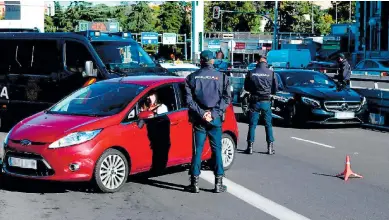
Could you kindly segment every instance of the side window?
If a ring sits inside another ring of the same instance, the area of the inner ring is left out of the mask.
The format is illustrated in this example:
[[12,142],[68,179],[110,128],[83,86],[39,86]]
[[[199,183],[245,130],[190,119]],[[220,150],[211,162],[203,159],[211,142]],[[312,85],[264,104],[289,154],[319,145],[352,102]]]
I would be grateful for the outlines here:
[[188,107],[188,103],[187,105],[185,95],[186,93],[185,88],[185,84],[183,83],[179,83],[178,86],[179,87],[180,101],[181,108],[186,108]]
[[371,63],[372,67],[370,68],[379,68],[379,66],[376,62],[372,61]]
[[174,87],[173,85],[165,85],[152,90],[144,97],[142,98],[138,104],[140,112],[141,111],[153,111],[157,114],[163,114],[174,111],[178,110],[178,104],[176,98]]
[[[85,70],[85,62],[88,61],[94,61],[86,46],[81,43],[72,41],[66,41],[65,47],[66,53],[66,64],[67,70],[73,73],[83,73]],[[96,65],[94,62],[94,66]]]
[[59,72],[60,66],[60,50],[56,40],[0,40],[0,49],[2,52],[0,56],[0,70],[5,73],[16,74],[50,75],[50,74]]
[[358,64],[357,63],[356,69],[362,69],[364,67],[364,63],[366,62],[363,61],[361,62]]
[[278,85],[278,90],[283,90],[284,88],[284,86],[283,86],[281,78],[279,74],[276,74],[277,81]]

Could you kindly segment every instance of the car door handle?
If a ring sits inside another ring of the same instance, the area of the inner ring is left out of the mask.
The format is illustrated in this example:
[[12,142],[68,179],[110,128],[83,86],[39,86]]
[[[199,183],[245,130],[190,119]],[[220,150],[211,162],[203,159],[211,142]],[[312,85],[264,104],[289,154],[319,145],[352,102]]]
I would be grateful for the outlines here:
[[176,121],[172,121],[171,124],[172,126],[177,125],[181,122],[182,122],[182,120],[178,120]]

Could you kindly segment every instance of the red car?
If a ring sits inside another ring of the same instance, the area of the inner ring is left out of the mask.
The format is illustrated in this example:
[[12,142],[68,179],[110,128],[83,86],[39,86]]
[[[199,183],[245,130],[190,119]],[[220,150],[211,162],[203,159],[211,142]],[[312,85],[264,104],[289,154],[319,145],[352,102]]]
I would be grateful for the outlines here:
[[[168,167],[190,163],[192,152],[192,127],[188,117],[188,111],[184,98],[184,78],[159,76],[138,76],[132,77],[117,78],[99,82],[78,90],[62,100],[47,110],[36,114],[21,121],[9,132],[4,141],[3,171],[9,175],[37,179],[60,181],[94,181],[102,192],[114,192],[119,190],[127,180],[128,175],[153,170],[158,171]],[[223,127],[223,162],[226,170],[230,168],[235,158],[235,154],[238,138],[238,128],[232,105],[226,110],[226,117]],[[159,99],[167,108],[168,112],[158,115],[145,111],[139,111],[149,94],[156,92]],[[204,161],[211,159],[211,150],[207,140],[203,156]]]

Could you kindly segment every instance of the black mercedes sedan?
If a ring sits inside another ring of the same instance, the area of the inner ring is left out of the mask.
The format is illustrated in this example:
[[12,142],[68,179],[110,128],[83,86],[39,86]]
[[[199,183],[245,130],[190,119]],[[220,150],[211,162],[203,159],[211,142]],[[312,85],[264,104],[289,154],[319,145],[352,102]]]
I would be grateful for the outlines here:
[[[281,119],[289,125],[300,125],[306,123],[331,124],[359,124],[363,122],[365,115],[366,107],[366,98],[362,96],[352,89],[339,86],[334,80],[325,74],[316,71],[302,70],[295,70],[290,69],[286,70],[275,70],[275,75],[278,81],[278,92],[272,98],[272,107],[273,117]],[[247,103],[248,95],[246,95],[242,101],[242,110],[247,113],[247,106],[243,103]]]

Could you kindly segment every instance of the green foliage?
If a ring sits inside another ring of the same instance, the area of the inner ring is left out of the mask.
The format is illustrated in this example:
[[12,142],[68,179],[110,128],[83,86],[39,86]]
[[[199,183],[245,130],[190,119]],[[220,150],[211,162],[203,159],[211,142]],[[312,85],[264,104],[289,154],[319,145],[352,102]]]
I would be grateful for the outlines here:
[[138,33],[143,31],[144,32],[152,31],[155,29],[152,25],[152,12],[151,8],[147,5],[147,2],[141,1],[135,4],[132,8],[129,14],[128,19],[128,28],[131,32],[135,32]]
[[181,27],[183,20],[183,14],[181,5],[177,2],[165,2],[161,5],[156,28],[160,32],[178,33]]
[[[336,17],[336,13],[337,15],[338,24],[339,23],[348,23],[350,18],[350,1],[331,1],[332,5],[332,9],[331,7],[328,12],[332,17],[335,21]],[[354,19],[355,21],[355,15],[356,1],[351,1],[351,23]],[[337,3],[337,8],[336,6]]]

